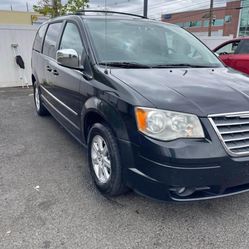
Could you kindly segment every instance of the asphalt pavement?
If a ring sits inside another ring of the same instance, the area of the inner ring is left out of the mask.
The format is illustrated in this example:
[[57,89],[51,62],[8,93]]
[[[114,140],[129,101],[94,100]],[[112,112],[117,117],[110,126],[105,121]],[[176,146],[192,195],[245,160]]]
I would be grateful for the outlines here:
[[117,198],[107,199],[97,192],[91,180],[87,163],[86,152],[51,116],[39,118],[35,112],[33,102],[32,89],[10,88],[1,88],[0,93],[0,249],[13,249],[17,248],[28,249],[44,248],[91,249],[127,249],[180,248],[241,249],[249,249],[249,193],[234,196],[221,199],[180,204],[176,203],[163,203],[142,197],[132,192],[128,194]]

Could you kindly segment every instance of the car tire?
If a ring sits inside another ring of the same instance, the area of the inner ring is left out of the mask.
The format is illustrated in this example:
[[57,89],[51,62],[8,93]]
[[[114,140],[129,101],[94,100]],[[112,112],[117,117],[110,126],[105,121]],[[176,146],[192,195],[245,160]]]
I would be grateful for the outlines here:
[[33,90],[34,88],[34,99],[36,111],[39,116],[45,116],[49,114],[48,110],[45,107],[42,102],[40,89],[37,83],[35,81],[34,85]]
[[[95,123],[92,127],[89,132],[88,139],[88,161],[90,169],[91,174],[94,182],[97,188],[103,195],[111,197],[116,196],[123,194],[128,191],[128,188],[126,187],[122,165],[121,163],[119,150],[116,138],[111,130],[107,125],[99,123]],[[100,165],[102,161],[102,166]]]

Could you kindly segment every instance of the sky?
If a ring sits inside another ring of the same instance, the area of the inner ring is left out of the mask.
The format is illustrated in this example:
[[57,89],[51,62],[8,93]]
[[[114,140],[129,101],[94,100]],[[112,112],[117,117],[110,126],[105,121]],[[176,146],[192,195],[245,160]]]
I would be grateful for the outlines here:
[[[161,14],[177,12],[181,12],[194,9],[204,9],[209,7],[209,0],[148,0],[149,4],[149,17],[154,18],[160,18]],[[136,14],[142,14],[143,10],[143,0],[96,0],[90,0],[89,4],[91,9],[103,9],[105,6],[105,1],[106,1],[106,5],[107,9],[112,10],[120,11],[129,12]],[[0,0],[0,9],[10,10],[10,6],[12,5],[13,10],[26,10],[26,4],[27,2],[30,10],[32,10],[32,6],[40,0]],[[215,0],[215,6],[224,6],[226,1],[227,0]],[[62,0],[63,4],[67,0]]]

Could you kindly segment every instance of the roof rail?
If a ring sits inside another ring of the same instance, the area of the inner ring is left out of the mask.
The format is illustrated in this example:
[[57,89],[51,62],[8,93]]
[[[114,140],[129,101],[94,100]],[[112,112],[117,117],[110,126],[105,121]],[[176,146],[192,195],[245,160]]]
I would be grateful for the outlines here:
[[80,15],[84,13],[97,13],[116,14],[124,15],[137,17],[145,19],[149,19],[147,17],[140,15],[129,13],[121,12],[113,11],[97,10],[80,10],[76,12],[76,15]]

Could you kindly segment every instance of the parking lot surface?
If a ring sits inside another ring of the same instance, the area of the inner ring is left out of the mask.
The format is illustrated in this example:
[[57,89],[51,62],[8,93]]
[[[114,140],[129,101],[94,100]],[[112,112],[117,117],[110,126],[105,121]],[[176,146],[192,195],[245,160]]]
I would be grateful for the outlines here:
[[86,157],[86,150],[79,145],[51,116],[42,118],[37,116],[33,104],[32,89],[8,88],[10,89],[0,89],[0,249],[7,249],[21,248],[25,249],[46,248],[75,248],[100,249],[111,248],[115,249],[138,248],[185,248],[216,248],[235,249],[249,248],[249,193],[216,200],[182,204],[157,202],[131,193],[121,197],[111,199],[107,199],[99,194],[94,187],[89,174]]

